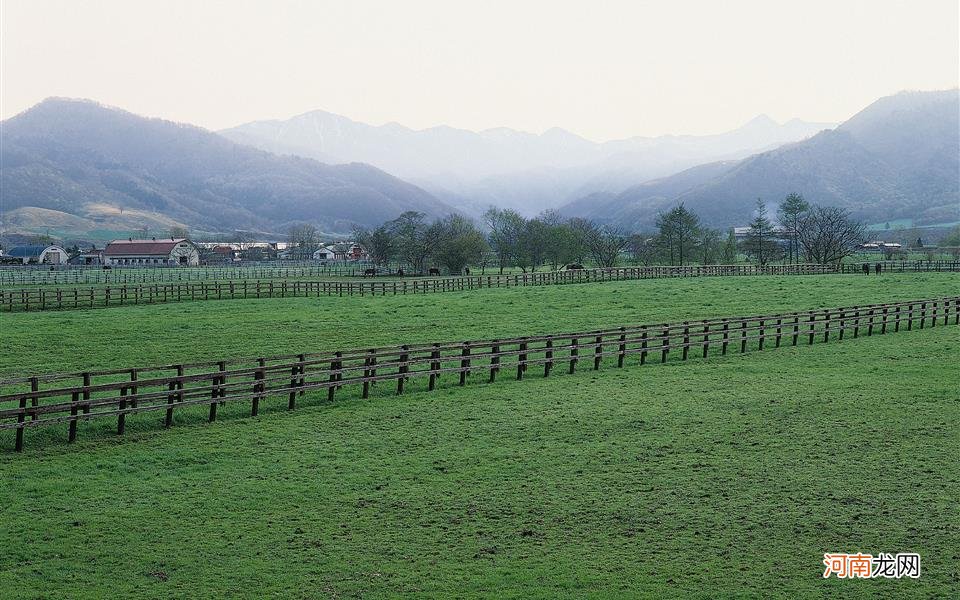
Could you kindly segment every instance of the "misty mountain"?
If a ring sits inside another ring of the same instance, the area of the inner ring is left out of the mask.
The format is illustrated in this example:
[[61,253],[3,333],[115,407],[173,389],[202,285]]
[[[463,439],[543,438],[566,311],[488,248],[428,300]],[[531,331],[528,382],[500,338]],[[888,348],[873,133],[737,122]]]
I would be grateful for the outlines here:
[[960,220],[960,93],[956,90],[929,92],[905,92],[878,100],[834,130],[824,131],[807,140],[787,145],[737,161],[703,165],[657,181],[634,186],[616,194],[585,196],[560,209],[565,213],[616,223],[632,229],[652,229],[657,213],[682,202],[712,226],[743,225],[750,219],[757,197],[773,205],[790,192],[801,192],[809,202],[848,208],[855,217],[872,223],[909,217],[924,225]]
[[701,136],[675,135],[655,137],[636,137],[598,144],[557,127],[538,135],[504,128],[475,132],[447,127],[414,130],[395,123],[375,127],[324,111],[313,111],[285,120],[256,121],[220,132],[229,139],[275,153],[305,156],[328,162],[359,161],[369,163],[432,191],[444,190],[474,206],[494,205],[515,208],[528,215],[561,205],[584,194],[601,191],[619,191],[628,186],[706,162],[739,158],[813,135],[832,124],[808,123],[796,119],[782,125],[763,115],[741,127],[722,134]]
[[[329,165],[306,158],[275,155],[230,141],[219,135],[197,127],[143,117],[83,100],[49,99],[0,124],[4,156],[0,178],[4,211],[29,208],[57,211],[97,222],[137,213],[146,221],[184,223],[195,229],[214,231],[240,228],[279,232],[289,222],[306,221],[332,232],[348,232],[352,224],[375,225],[410,209],[440,217],[454,210],[425,191],[364,163]],[[16,217],[23,219],[30,216],[21,209]]]

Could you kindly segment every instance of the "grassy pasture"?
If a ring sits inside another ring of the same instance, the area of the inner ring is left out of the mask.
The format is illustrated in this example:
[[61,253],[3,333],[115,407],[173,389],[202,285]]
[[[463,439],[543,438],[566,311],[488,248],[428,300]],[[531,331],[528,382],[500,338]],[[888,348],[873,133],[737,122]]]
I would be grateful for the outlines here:
[[37,372],[66,371],[290,353],[394,344],[486,338],[579,330],[608,326],[652,323],[709,317],[759,314],[954,295],[960,290],[960,273],[924,273],[875,276],[775,276],[667,279],[536,287],[489,289],[438,294],[376,297],[337,297],[203,301],[54,312],[0,314],[0,340],[4,348],[4,360],[0,362],[0,376],[16,376]]
[[[474,377],[465,388],[452,387],[395,397],[385,385],[366,403],[346,388],[332,405],[311,394],[291,414],[282,399],[269,400],[258,419],[243,418],[249,407],[229,404],[214,425],[203,424],[204,409],[180,412],[173,430],[160,431],[156,414],[131,418],[124,439],[109,434],[110,423],[81,425],[78,444],[67,448],[64,431],[29,432],[26,453],[14,456],[9,438],[0,439],[0,597],[385,597],[398,595],[538,597],[899,595],[948,596],[960,594],[959,437],[960,391],[958,327],[941,327],[827,344],[642,367],[588,371],[484,386]],[[4,375],[66,370],[409,342],[480,338],[956,295],[960,274],[849,276],[698,278],[488,290],[420,296],[205,302],[0,316]],[[823,551],[920,551],[925,575],[918,581],[823,581],[820,576]]]
[[[960,356],[956,327],[942,327],[808,347],[786,348],[750,354],[515,381],[360,401],[316,402],[295,412],[267,411],[259,417],[139,433],[117,442],[80,439],[76,447],[0,455],[0,587],[5,597],[450,597],[769,597],[956,596],[959,592],[960,498],[958,373],[947,366]],[[924,572],[920,580],[826,581],[820,577],[823,551],[919,551]]]

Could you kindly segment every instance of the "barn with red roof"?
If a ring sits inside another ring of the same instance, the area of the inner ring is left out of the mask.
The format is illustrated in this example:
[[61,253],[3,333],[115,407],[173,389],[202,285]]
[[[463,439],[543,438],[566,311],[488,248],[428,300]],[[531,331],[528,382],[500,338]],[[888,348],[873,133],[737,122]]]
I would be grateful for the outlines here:
[[154,238],[150,240],[116,240],[109,243],[103,253],[103,260],[105,265],[116,266],[195,266],[199,264],[200,253],[198,247],[192,242],[185,238],[170,238],[158,239]]

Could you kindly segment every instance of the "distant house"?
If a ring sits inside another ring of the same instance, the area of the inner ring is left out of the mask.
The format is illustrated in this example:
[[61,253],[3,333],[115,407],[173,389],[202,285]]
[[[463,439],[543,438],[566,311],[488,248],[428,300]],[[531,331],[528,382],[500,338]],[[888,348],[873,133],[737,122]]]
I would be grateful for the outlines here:
[[71,263],[83,265],[103,265],[103,250],[99,249],[93,248],[87,251],[82,252],[71,260]]
[[886,242],[877,240],[864,243],[860,247],[861,250],[865,252],[894,252],[902,249],[902,245],[895,242]]
[[170,239],[134,240],[116,240],[108,244],[103,253],[104,264],[112,266],[195,266],[199,264],[200,253],[198,247],[188,239],[182,238],[168,238]]
[[322,246],[313,253],[313,259],[316,260],[326,261],[329,260],[335,260],[336,252],[332,246]]
[[366,258],[366,252],[360,245],[354,242],[341,242],[330,245],[329,249],[334,253],[334,260],[349,261],[362,260]]
[[25,265],[30,264],[65,264],[68,259],[68,253],[62,247],[54,245],[30,245],[26,246],[16,246],[11,248],[4,256],[5,260],[12,262],[18,262]]
[[207,259],[209,262],[222,263],[230,263],[239,260],[240,249],[230,244],[219,244],[212,247],[207,254]]

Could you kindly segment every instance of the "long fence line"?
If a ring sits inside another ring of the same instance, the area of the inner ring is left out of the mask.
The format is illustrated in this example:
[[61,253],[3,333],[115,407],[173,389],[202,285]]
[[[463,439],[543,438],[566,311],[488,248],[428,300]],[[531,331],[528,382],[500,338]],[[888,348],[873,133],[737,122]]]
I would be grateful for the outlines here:
[[628,357],[637,357],[640,366],[650,359],[664,364],[671,353],[686,361],[691,355],[706,357],[757,349],[838,340],[941,325],[960,324],[960,296],[944,298],[805,311],[610,328],[598,330],[473,341],[417,344],[182,364],[22,377],[0,381],[0,430],[15,429],[15,451],[23,450],[25,429],[65,424],[68,442],[76,439],[78,422],[96,419],[116,419],[116,433],[124,434],[127,416],[143,413],[163,413],[163,426],[171,427],[176,409],[206,406],[208,421],[216,421],[218,408],[229,402],[250,402],[250,416],[257,416],[263,401],[282,397],[290,410],[305,393],[327,390],[327,401],[333,401],[338,390],[353,385],[361,398],[369,398],[372,385],[388,384],[402,395],[416,379],[429,392],[443,381],[447,385],[465,385],[469,376],[483,376],[492,384],[501,374],[521,380],[534,367],[542,368],[544,378],[557,368],[573,374],[581,363],[595,370],[613,359],[617,367],[624,367]]
[[[276,263],[254,263],[241,266],[166,267],[116,267],[106,270],[101,267],[77,265],[62,266],[40,265],[12,266],[0,266],[0,286],[31,285],[78,285],[89,284],[114,285],[150,283],[205,281],[230,281],[308,278],[313,277],[362,277],[371,264],[339,266],[308,264],[283,265]],[[879,262],[886,271],[897,272],[960,271],[960,261],[891,261],[883,260],[870,262],[862,260],[840,264],[839,270],[844,273],[860,272],[865,261],[872,267]],[[391,273],[397,269],[377,269],[382,276]]]
[[747,275],[771,274],[776,275],[794,275],[836,273],[832,265],[799,264],[795,265],[723,265],[676,267],[641,267],[538,272],[519,274],[462,276],[437,278],[412,278],[388,280],[324,281],[291,280],[269,281],[210,281],[179,283],[123,285],[115,287],[31,288],[0,290],[0,311],[60,310],[202,300],[265,298],[418,294],[505,287],[532,286],[631,280],[651,278]]
[[218,280],[273,279],[316,277],[348,277],[361,276],[372,266],[368,264],[345,266],[295,264],[285,265],[253,263],[249,265],[188,267],[175,266],[129,267],[113,267],[105,270],[102,266],[73,265],[65,266],[39,265],[7,266],[0,267],[0,285],[58,285],[91,284],[119,284]]

